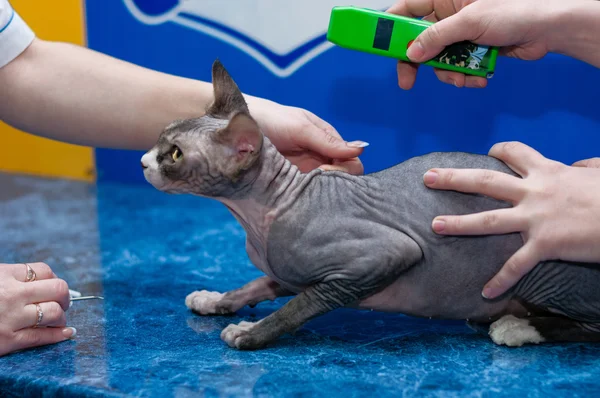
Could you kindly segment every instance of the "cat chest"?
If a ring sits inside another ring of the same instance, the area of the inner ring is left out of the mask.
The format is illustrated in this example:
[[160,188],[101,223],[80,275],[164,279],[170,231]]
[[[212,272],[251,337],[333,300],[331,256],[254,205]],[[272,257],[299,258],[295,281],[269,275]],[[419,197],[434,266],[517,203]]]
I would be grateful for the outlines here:
[[261,247],[253,244],[251,240],[247,240],[246,245],[246,250],[250,260],[256,268],[263,272],[273,280],[286,289],[296,293],[302,292],[303,288],[296,284],[292,283],[286,278],[282,278],[278,276],[268,260],[266,251],[266,247]]

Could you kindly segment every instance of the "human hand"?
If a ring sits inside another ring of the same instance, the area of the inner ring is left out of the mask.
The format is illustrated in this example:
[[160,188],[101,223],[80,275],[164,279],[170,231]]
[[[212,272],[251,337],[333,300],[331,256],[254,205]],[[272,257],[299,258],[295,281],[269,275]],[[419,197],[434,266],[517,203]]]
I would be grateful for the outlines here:
[[[66,320],[65,311],[69,309],[70,297],[67,283],[63,280],[57,278],[48,265],[41,263],[34,263],[30,265],[35,274],[35,279],[27,283],[28,270],[25,264],[0,264],[0,357],[18,350],[61,342],[75,336],[75,328],[66,327]],[[43,315],[39,324],[35,327],[38,320],[38,310],[35,303],[38,303]]]
[[[431,226],[436,233],[444,235],[484,235],[520,232],[525,244],[504,264],[502,268],[485,286],[482,294],[487,298],[494,298],[504,293],[541,261],[553,259],[580,262],[600,262],[600,197],[600,170],[591,166],[572,167],[546,158],[530,147],[517,142],[495,144],[488,153],[502,161],[523,178],[494,171],[470,169],[432,169],[424,175],[424,183],[431,188],[481,194],[512,203],[513,207],[474,214],[458,216],[444,215],[435,218]],[[589,160],[581,163],[592,165]],[[593,164],[597,165],[597,157]]]
[[[545,56],[550,50],[552,45],[550,41],[553,34],[553,23],[558,13],[568,5],[560,0],[431,0],[400,0],[386,12],[411,17],[422,17],[435,23],[420,34],[410,47],[406,55],[416,64],[399,62],[397,68],[399,86],[404,89],[412,88],[416,78],[418,63],[431,59],[441,52],[448,45],[467,40],[478,44],[501,47],[500,54],[527,60],[536,60]],[[470,87],[481,88],[487,86],[487,78],[470,76],[455,72],[435,69],[435,73],[440,81],[460,87]]]
[[303,172],[307,172],[316,168],[328,170],[339,170],[358,175],[363,174],[364,170],[362,163],[358,158],[367,144],[360,141],[346,143],[332,126],[309,111],[299,108],[281,105],[277,103],[256,97],[248,97],[247,101],[250,111],[265,134],[280,152]]

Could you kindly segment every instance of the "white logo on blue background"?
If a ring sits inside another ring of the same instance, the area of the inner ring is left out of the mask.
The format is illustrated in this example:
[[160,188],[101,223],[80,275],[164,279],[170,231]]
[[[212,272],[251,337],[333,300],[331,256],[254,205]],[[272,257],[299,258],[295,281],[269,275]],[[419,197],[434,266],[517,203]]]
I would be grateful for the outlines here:
[[[236,47],[254,58],[278,77],[288,77],[305,64],[333,46],[326,38],[326,33],[332,8],[338,5],[347,5],[334,0],[211,0],[124,0],[126,7],[136,19],[145,24],[154,25],[173,22],[214,37]],[[393,1],[388,0],[365,0],[352,2],[354,6],[376,9],[386,9]]]

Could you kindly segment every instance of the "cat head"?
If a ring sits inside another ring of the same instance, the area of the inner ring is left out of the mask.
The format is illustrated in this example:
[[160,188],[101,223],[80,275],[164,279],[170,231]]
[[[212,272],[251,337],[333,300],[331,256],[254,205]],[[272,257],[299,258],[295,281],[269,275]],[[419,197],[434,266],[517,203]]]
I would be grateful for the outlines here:
[[159,190],[170,193],[189,193],[203,196],[214,197],[226,196],[235,190],[237,186],[257,163],[260,156],[263,143],[263,136],[257,123],[250,114],[244,98],[238,87],[219,60],[215,60],[212,69],[214,100],[203,116],[198,118],[174,121],[163,130],[155,146],[142,157],[141,161],[146,180]]

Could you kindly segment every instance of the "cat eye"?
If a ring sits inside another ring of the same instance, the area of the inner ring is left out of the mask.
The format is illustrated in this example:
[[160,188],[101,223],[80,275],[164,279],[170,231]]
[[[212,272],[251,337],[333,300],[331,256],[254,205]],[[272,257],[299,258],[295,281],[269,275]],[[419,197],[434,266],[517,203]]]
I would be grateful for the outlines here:
[[172,156],[173,161],[177,161],[182,158],[183,155],[180,149],[176,146],[174,146],[171,156]]

